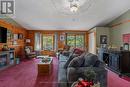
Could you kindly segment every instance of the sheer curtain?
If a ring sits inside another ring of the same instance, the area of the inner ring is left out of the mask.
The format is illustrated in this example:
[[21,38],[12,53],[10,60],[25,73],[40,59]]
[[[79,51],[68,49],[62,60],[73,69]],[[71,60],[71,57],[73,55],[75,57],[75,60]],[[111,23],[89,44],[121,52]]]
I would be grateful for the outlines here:
[[54,38],[54,51],[57,51],[58,47],[58,33],[55,33]]
[[41,43],[42,35],[40,32],[36,32],[38,33],[35,33],[35,49],[36,51],[40,51],[41,49],[41,45],[42,41]]
[[[38,33],[35,33],[35,48],[34,46],[35,51],[39,51],[42,50],[42,34],[40,32],[36,32]],[[58,33],[55,33],[54,36],[54,51],[56,51],[58,47]]]

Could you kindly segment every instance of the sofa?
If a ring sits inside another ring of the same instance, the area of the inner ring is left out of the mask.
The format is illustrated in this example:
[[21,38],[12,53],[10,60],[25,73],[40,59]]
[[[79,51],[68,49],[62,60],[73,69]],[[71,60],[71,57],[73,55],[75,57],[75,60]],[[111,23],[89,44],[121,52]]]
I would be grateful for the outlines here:
[[[61,54],[60,53],[59,59],[59,63],[58,78],[58,87],[71,87],[72,83],[78,80],[79,77],[84,78],[84,74],[85,70],[89,70],[87,69],[91,67],[95,72],[96,74],[96,76],[95,82],[98,82],[96,81],[100,82],[100,87],[107,87],[107,70],[105,70],[104,65],[101,61],[99,61],[97,56],[93,54],[86,52],[85,52],[80,55],[74,55],[73,51],[69,56],[65,56]],[[68,62],[69,60],[69,64]],[[67,67],[66,65],[67,63]]]

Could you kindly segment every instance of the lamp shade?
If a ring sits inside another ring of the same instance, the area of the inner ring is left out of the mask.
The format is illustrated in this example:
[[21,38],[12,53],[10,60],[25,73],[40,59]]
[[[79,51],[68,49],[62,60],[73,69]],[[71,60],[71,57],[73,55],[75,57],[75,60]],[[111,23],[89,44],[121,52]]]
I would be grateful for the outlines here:
[[32,41],[30,39],[26,39],[26,43],[30,43]]

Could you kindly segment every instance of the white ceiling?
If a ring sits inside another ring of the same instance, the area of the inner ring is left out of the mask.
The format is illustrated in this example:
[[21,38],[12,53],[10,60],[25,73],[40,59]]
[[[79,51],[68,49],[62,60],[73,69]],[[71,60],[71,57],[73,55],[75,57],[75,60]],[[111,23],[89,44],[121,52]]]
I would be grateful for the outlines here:
[[[90,8],[89,9],[85,9],[76,14],[68,14],[61,12],[56,8],[56,4],[53,3],[58,3],[59,0],[15,0],[15,18],[13,18],[14,20],[24,27],[30,30],[68,30],[87,30],[93,27],[98,26],[102,26],[108,23],[122,14],[127,11],[130,7],[130,0],[93,0],[93,1]],[[59,2],[59,8],[62,8],[63,6],[62,2],[61,5]],[[82,7],[82,8],[86,8],[87,4]]]

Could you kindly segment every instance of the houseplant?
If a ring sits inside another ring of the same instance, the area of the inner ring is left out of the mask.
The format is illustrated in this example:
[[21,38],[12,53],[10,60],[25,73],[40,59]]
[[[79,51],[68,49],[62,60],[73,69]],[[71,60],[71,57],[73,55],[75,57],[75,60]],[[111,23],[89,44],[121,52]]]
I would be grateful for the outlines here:
[[94,83],[95,77],[96,79],[96,74],[92,67],[88,67],[84,72],[85,79],[84,77],[84,79],[80,78],[79,77],[78,81],[74,82],[71,87],[100,87],[100,84],[99,83],[95,84]]

